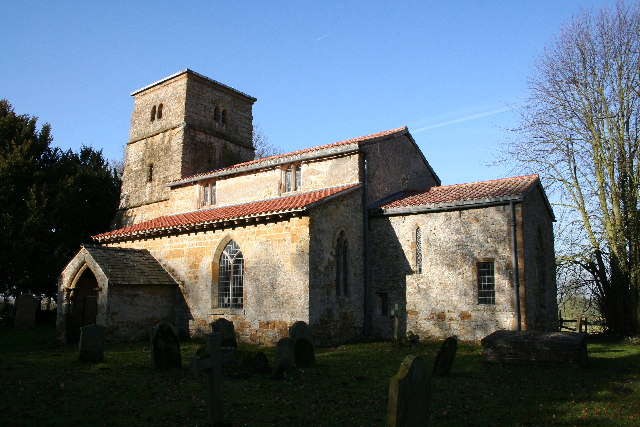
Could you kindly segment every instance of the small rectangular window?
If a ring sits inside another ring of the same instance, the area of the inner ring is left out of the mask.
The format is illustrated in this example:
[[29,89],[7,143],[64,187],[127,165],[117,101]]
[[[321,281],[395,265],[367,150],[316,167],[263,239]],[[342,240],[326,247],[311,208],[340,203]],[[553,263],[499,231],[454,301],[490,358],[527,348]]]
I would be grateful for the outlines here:
[[283,191],[288,192],[297,191],[301,189],[301,170],[300,165],[291,165],[286,168],[284,175],[284,180]]
[[479,262],[477,265],[477,275],[478,297],[478,304],[492,305],[495,304],[495,285],[494,262]]
[[206,206],[211,206],[216,204],[216,182],[204,184],[202,186],[202,195],[201,206],[205,207]]
[[422,257],[422,236],[421,229],[417,227],[416,232],[416,239],[415,243],[416,251],[416,273],[421,274],[422,274],[423,270],[422,266],[423,262]]
[[379,292],[380,306],[381,316],[388,316],[389,314],[389,306],[388,293],[386,292]]

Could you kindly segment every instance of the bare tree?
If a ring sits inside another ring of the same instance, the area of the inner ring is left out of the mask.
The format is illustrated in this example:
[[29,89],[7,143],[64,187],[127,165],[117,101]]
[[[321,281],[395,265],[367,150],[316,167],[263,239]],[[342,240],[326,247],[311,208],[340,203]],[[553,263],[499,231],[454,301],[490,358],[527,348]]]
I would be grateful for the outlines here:
[[270,143],[268,139],[262,130],[259,125],[253,124],[253,143],[255,150],[255,154],[254,158],[257,159],[283,154],[283,151],[278,147]]
[[629,335],[640,333],[640,211],[639,202],[640,166],[640,3],[628,6],[620,1],[613,9],[602,9],[597,15],[583,12],[564,27],[555,42],[547,48],[537,63],[530,85],[529,99],[522,111],[518,140],[507,148],[508,157],[529,171],[539,171],[557,198],[556,210],[561,220],[558,226],[561,239],[569,239],[559,249],[559,263],[578,265],[588,274],[588,279],[581,282],[590,287],[609,328]]

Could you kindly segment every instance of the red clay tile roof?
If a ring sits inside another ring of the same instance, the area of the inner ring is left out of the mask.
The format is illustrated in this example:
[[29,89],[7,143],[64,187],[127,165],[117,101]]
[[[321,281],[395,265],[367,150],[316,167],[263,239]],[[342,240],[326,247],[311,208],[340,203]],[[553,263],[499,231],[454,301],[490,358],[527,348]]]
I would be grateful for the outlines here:
[[168,232],[178,230],[191,230],[197,226],[199,226],[232,220],[307,210],[313,204],[360,186],[357,183],[343,186],[330,188],[288,196],[253,202],[185,213],[173,215],[167,215],[119,229],[93,236],[93,240],[100,241],[120,240],[129,237]]
[[443,186],[437,186],[422,190],[405,191],[392,201],[383,202],[383,204],[376,206],[386,211],[410,207],[442,205],[456,205],[462,202],[481,201],[488,199],[507,198],[520,195],[524,193],[539,181],[538,175],[532,175],[478,182]]
[[279,155],[262,158],[236,164],[228,167],[193,175],[173,181],[169,182],[168,185],[197,180],[197,178],[208,176],[208,175],[225,171],[232,171],[236,169],[241,169],[253,167],[259,168],[261,164],[267,165],[289,157],[294,157],[309,153],[337,147],[360,143],[391,136],[400,135],[408,133],[408,127],[402,127],[368,135],[322,145],[295,151]]

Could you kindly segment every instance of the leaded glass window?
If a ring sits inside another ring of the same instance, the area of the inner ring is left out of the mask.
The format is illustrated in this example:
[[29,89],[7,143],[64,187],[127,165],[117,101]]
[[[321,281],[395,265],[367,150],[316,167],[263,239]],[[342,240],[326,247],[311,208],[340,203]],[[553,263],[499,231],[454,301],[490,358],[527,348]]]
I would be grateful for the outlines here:
[[422,263],[423,262],[422,257],[422,233],[420,228],[416,228],[416,236],[415,247],[416,252],[415,256],[416,262],[416,273],[420,274],[423,272]]
[[477,265],[477,274],[478,296],[478,304],[484,304],[491,305],[495,304],[495,285],[494,262],[479,262]]
[[235,241],[231,240],[226,246],[220,257],[219,264],[218,299],[218,308],[243,308],[243,256],[238,245]]

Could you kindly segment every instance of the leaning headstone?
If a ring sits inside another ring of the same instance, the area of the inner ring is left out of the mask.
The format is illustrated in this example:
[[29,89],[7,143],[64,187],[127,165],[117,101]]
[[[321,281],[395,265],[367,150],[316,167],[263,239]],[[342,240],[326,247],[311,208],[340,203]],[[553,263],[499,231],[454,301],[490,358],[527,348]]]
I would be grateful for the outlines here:
[[153,327],[149,330],[153,364],[156,369],[162,369],[181,368],[182,365],[181,360],[180,346],[177,328],[171,324],[165,322],[161,322]]
[[37,299],[30,295],[26,294],[19,295],[15,302],[15,325],[16,329],[26,329],[35,327],[36,313],[39,303]]
[[456,336],[452,336],[445,339],[445,340],[437,353],[433,368],[433,373],[437,375],[448,375],[451,371],[457,349],[457,343],[458,341]]
[[190,363],[190,368],[191,372],[204,374],[207,379],[207,398],[206,403],[207,425],[218,425],[222,423],[223,419],[221,381],[222,383],[222,357],[220,347],[221,335],[217,333],[206,334],[205,353],[200,355],[193,356]]
[[296,321],[289,329],[289,336],[294,342],[294,359],[297,366],[310,366],[315,364],[315,356],[314,343],[311,329],[304,321]]
[[234,326],[233,322],[223,318],[219,318],[214,322],[211,323],[212,332],[221,334],[221,347],[236,347],[237,349],[237,344]]
[[272,378],[277,379],[281,379],[286,374],[293,376],[299,375],[299,371],[295,363],[295,347],[293,339],[289,338],[281,338],[276,345],[276,351],[274,363],[274,369]]
[[95,363],[104,360],[105,328],[97,325],[88,325],[80,329],[79,354],[79,361]]
[[588,363],[588,356],[586,344],[586,334],[567,332],[510,331],[500,330],[492,333],[481,340],[481,344],[483,348],[483,356],[485,360],[512,363],[569,363],[584,366]]
[[426,362],[419,356],[411,355],[406,357],[402,363],[398,372],[390,381],[387,418],[387,426],[392,427],[417,426],[426,426],[428,422],[429,385],[430,377]]

